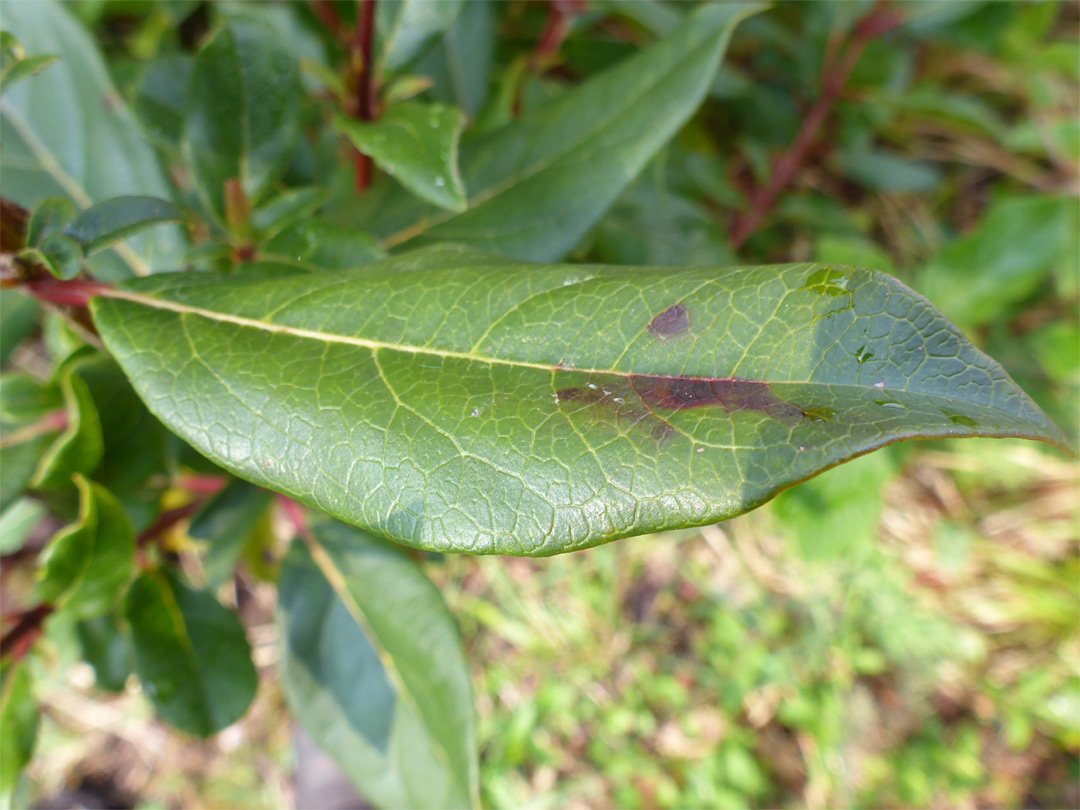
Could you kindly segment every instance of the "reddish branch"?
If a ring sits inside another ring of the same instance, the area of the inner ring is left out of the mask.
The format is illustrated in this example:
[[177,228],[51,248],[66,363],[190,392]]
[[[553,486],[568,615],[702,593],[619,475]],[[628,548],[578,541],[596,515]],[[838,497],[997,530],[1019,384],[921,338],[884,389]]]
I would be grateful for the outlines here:
[[206,498],[200,498],[183,506],[172,509],[162,513],[152,525],[139,534],[136,542],[140,548],[158,539],[174,526],[198,512],[206,503]]
[[733,221],[730,233],[731,246],[737,250],[761,225],[774,206],[781,190],[789,184],[804,161],[811,146],[816,140],[834,105],[838,101],[851,74],[866,46],[871,40],[894,28],[902,22],[900,13],[889,7],[891,0],[877,0],[872,9],[855,24],[846,49],[838,63],[823,74],[821,95],[807,114],[795,139],[777,163],[767,184],[751,194],[749,211]]
[[[352,40],[350,72],[353,81],[346,111],[350,116],[363,121],[371,121],[376,119],[376,87],[373,74],[373,58],[376,0],[360,0],[356,30]],[[372,164],[370,157],[354,148],[355,190],[361,194],[371,183]]]
[[350,36],[335,8],[332,0],[307,0],[313,12],[322,25],[327,28],[347,50],[350,46]]
[[53,612],[54,608],[51,604],[42,604],[23,613],[13,628],[0,639],[0,658],[11,656],[17,659],[25,655],[33,643],[42,634],[42,626],[45,618]]
[[586,4],[586,0],[551,0],[548,22],[531,58],[531,68],[535,71],[539,70],[557,54],[569,32],[572,21],[584,11]]

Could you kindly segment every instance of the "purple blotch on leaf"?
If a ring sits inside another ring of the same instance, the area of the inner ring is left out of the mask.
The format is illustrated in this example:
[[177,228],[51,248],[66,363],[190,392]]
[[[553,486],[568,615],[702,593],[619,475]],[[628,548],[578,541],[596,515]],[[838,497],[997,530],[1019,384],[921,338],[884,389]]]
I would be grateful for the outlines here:
[[690,325],[689,311],[681,304],[674,304],[666,310],[655,316],[651,321],[648,328],[651,333],[660,340],[669,339],[687,331]]

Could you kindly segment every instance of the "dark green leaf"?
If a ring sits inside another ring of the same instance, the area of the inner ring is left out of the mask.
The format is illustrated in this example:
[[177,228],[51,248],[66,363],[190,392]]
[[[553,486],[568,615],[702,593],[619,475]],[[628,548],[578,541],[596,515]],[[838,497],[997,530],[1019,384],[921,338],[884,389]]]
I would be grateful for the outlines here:
[[94,669],[96,687],[109,692],[119,692],[124,689],[128,677],[132,671],[132,646],[130,637],[120,625],[117,617],[114,613],[111,613],[81,622],[77,625],[76,630],[83,657]]
[[556,101],[462,147],[461,165],[470,208],[459,215],[425,206],[385,188],[335,213],[341,223],[369,227],[389,248],[407,243],[414,247],[432,241],[453,241],[519,258],[550,262],[565,255],[583,236],[662,144],[694,113],[705,94],[735,25],[762,7],[751,4],[711,4],[693,14],[671,34],[617,66],[559,97]]
[[430,94],[438,100],[457,106],[474,120],[486,103],[491,81],[491,65],[496,36],[495,25],[496,6],[486,0],[470,0],[451,28],[416,68],[417,72],[436,80]]
[[384,258],[384,253],[375,240],[369,235],[361,231],[344,229],[331,225],[320,219],[305,219],[285,228],[263,245],[259,252],[259,259],[299,264],[311,269],[326,270],[339,270],[356,267]]
[[18,344],[35,329],[40,306],[35,299],[16,290],[0,290],[0,366],[5,366],[11,353]]
[[[101,55],[86,28],[72,17],[68,9],[53,0],[37,0],[33,2],[4,4],[4,24],[16,34],[29,53],[63,53],[63,59],[49,69],[10,89],[0,101],[0,162],[5,196],[29,208],[47,197],[65,196],[81,209],[117,195],[139,193],[168,198],[171,189],[152,147],[140,138],[137,125],[114,86]],[[95,257],[89,265],[95,273],[108,280],[178,266],[183,250],[183,235],[175,228],[163,228],[140,236],[110,252]]]
[[96,469],[102,459],[103,445],[100,420],[92,399],[84,382],[76,375],[67,372],[60,380],[67,413],[67,427],[52,443],[39,463],[30,485],[37,489],[64,489],[71,486],[72,476],[77,473],[89,475]]
[[203,454],[239,476],[287,494],[350,522],[420,549],[548,555],[634,534],[715,522],[762,504],[777,492],[845,460],[907,437],[1022,436],[1063,444],[1063,436],[1000,368],[922,298],[887,276],[870,270],[813,264],[726,268],[637,268],[579,265],[528,265],[447,246],[407,254],[348,273],[257,278],[199,276],[135,280],[91,302],[99,332],[152,411]]
[[464,7],[464,0],[398,0],[381,4],[376,7],[377,17],[376,31],[380,38],[376,72],[380,75],[398,70],[419,55],[431,40],[451,27]]
[[209,546],[203,562],[208,587],[213,591],[230,577],[250,535],[271,501],[271,494],[242,481],[234,480],[221,492],[216,495],[193,519],[187,533],[193,539],[207,542]]
[[250,19],[230,18],[198,53],[191,78],[183,147],[187,161],[209,210],[225,221],[225,183],[231,179],[239,179],[250,200],[256,201],[287,164],[300,138],[299,114],[301,95],[297,62],[270,28]]
[[299,721],[322,748],[333,757],[363,795],[380,807],[457,808],[477,805],[476,731],[469,673],[455,624],[439,593],[417,565],[388,544],[337,522],[318,520],[311,526],[316,541],[311,551],[295,540],[286,561],[280,588],[280,617],[284,639],[282,674],[287,697]]
[[309,186],[287,190],[268,200],[256,209],[253,215],[253,224],[262,239],[270,239],[285,228],[312,214],[326,202],[328,194],[323,187]]
[[0,758],[0,804],[8,807],[21,773],[30,760],[36,740],[39,720],[39,710],[33,691],[31,675],[25,658],[15,661],[5,661],[0,667],[0,750],[3,754]]
[[26,237],[26,245],[30,247],[38,247],[44,239],[52,235],[61,233],[70,221],[75,217],[76,211],[74,204],[69,199],[62,197],[50,197],[40,202],[34,209],[27,224]]
[[133,102],[133,110],[149,136],[156,142],[175,153],[180,152],[189,82],[193,67],[193,58],[187,54],[174,54],[159,57],[148,65],[136,92]]
[[167,479],[166,472],[171,438],[162,424],[148,410],[132,389],[122,371],[114,361],[100,354],[76,358],[71,364],[72,372],[86,384],[100,421],[103,446],[102,460],[95,476],[124,506],[138,531],[146,527],[156,516],[161,492]]
[[33,262],[43,265],[51,274],[60,279],[69,280],[78,275],[82,268],[83,253],[77,241],[64,234],[55,234],[44,239],[38,248],[29,248],[22,251],[19,255]]
[[113,198],[96,204],[82,212],[64,229],[65,233],[81,245],[84,253],[90,255],[110,246],[116,242],[124,240],[145,229],[164,222],[181,222],[184,218],[182,212],[171,203],[157,198],[145,196],[127,196]]
[[414,101],[407,101],[392,107],[376,122],[360,122],[338,114],[334,127],[347,136],[358,150],[370,156],[376,164],[413,193],[430,203],[459,213],[468,207],[457,164],[458,143],[465,121],[461,110],[438,103],[430,104]]
[[244,629],[236,614],[222,606],[210,593],[189,588],[170,569],[145,572],[131,585],[124,603],[125,617],[131,628],[136,672],[146,693],[163,719],[182,731],[204,737],[212,735],[239,719],[251,703],[257,687],[257,677]]
[[64,610],[79,618],[90,618],[108,612],[121,596],[134,571],[135,542],[131,523],[124,509],[106,489],[78,475],[74,477],[80,492],[80,512],[78,520],[57,534],[46,547],[40,562],[39,596],[41,601],[60,604]]

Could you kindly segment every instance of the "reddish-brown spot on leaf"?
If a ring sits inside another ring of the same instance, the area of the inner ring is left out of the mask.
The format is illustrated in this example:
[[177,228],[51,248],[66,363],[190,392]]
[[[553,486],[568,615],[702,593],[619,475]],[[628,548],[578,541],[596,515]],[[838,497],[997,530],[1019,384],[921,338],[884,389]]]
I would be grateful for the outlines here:
[[756,411],[767,415],[785,424],[795,424],[803,418],[805,411],[779,398],[767,382],[732,379],[693,379],[636,375],[630,377],[632,387],[640,399],[651,409],[678,411],[701,407],[718,406],[729,412]]
[[666,340],[688,331],[690,325],[689,312],[682,304],[674,304],[666,310],[655,316],[649,324],[649,331],[660,340]]

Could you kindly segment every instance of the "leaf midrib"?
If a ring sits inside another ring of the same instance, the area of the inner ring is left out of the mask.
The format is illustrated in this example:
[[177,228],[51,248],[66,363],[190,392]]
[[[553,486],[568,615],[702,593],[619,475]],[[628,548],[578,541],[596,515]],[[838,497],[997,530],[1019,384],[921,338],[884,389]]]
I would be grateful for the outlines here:
[[[328,333],[271,323],[178,303],[119,289],[114,288],[101,292],[97,297],[117,299],[153,308],[166,310],[280,335],[355,346],[368,349],[375,353],[382,350],[467,361],[496,366],[514,367],[548,372],[553,375],[559,371],[587,374],[608,375],[626,378],[648,377],[654,379],[672,379],[709,382],[734,381],[782,385],[798,385],[847,388],[882,393],[914,394],[952,403],[958,401],[969,402],[937,393],[903,388],[836,382],[823,382],[808,380],[753,380],[745,378],[687,375],[654,374],[607,369],[572,367],[505,358],[498,358],[466,352],[415,345],[403,344]],[[1014,417],[1020,415],[988,403],[970,403]]]

